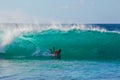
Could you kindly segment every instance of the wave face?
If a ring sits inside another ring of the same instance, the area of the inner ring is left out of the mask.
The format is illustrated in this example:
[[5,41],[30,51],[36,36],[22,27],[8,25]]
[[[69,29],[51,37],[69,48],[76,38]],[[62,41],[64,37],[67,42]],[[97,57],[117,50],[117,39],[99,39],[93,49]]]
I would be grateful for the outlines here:
[[[62,49],[62,54],[61,52],[62,58],[62,59],[67,60],[79,60],[84,59],[88,60],[92,59],[97,60],[119,60],[120,58],[120,38],[119,29],[120,27],[118,27],[114,29],[110,29],[103,25],[79,25],[75,24],[63,25],[50,25],[46,24],[42,25],[37,25],[33,24],[28,26],[29,25],[17,24],[5,24],[1,26],[0,31],[1,43],[0,47],[1,53],[1,58],[12,59],[14,58],[19,59],[25,58],[26,59],[51,59],[49,49],[54,46],[57,49],[55,50]],[[112,25],[115,26],[117,25]]]

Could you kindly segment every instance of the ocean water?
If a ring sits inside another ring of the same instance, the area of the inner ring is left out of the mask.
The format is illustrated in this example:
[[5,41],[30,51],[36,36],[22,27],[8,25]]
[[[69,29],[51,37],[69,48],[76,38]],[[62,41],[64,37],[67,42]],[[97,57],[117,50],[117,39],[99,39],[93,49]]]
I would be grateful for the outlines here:
[[[120,78],[120,25],[118,24],[65,24],[0,24],[0,76],[0,80],[119,80]],[[51,55],[49,48],[54,47],[56,48],[56,50],[60,49],[62,50],[61,55],[61,59],[59,60],[54,59]]]
[[20,60],[1,60],[0,63],[0,80],[119,80],[120,78],[120,62],[110,62],[88,61],[75,61],[53,60]]

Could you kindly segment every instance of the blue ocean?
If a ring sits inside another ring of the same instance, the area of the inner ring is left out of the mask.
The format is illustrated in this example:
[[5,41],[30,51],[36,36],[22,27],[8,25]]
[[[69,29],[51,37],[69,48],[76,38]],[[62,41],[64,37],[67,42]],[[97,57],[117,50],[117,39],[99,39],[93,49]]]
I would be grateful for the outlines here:
[[[120,80],[120,24],[29,24],[7,23],[5,24],[0,24],[0,76],[0,80]],[[50,50],[53,46],[57,50],[61,49],[62,50],[61,55],[61,59],[55,59],[51,54]]]

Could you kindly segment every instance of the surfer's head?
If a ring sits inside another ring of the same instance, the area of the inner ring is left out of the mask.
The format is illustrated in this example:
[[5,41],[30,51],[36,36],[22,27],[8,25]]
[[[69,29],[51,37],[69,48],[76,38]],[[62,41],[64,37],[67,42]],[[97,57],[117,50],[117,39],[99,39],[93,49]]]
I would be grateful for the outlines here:
[[59,52],[61,52],[61,49],[59,49]]

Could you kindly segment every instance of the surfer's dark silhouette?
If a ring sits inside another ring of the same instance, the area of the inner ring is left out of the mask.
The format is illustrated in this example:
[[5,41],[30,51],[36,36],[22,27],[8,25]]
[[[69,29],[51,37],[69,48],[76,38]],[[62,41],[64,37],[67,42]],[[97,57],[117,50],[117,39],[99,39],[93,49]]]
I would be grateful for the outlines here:
[[51,51],[51,55],[52,53],[56,60],[57,59],[61,59],[61,49],[60,49],[56,51],[55,52],[55,47],[53,47],[49,50]]
[[61,59],[61,49],[59,49],[59,50],[54,52],[56,60],[57,59]]

